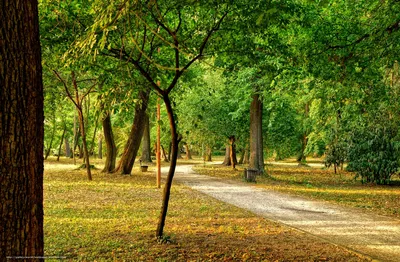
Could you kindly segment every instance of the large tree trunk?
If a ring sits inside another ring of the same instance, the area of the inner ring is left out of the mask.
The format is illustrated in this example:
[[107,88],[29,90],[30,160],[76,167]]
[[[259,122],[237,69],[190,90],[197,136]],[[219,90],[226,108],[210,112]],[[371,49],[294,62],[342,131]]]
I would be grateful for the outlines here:
[[145,119],[145,123],[143,136],[142,141],[142,154],[141,158],[142,162],[147,163],[151,163],[152,161],[151,156],[150,129],[150,124],[149,117],[146,113]]
[[115,168],[116,159],[117,153],[117,149],[115,143],[113,134],[112,129],[110,114],[108,111],[105,118],[102,121],[104,137],[106,144],[106,148],[107,152],[105,164],[104,168],[103,168],[102,172],[108,173],[112,172]]
[[146,112],[150,94],[150,89],[146,88],[145,90],[141,90],[139,93],[140,102],[136,103],[135,110],[134,122],[127,142],[122,156],[120,162],[119,160],[118,167],[113,171],[122,174],[130,174],[132,170],[134,164],[138,149],[139,149],[141,140],[143,135],[145,118],[146,116]]
[[172,150],[172,154],[169,171],[167,176],[163,194],[163,200],[160,214],[157,228],[156,233],[156,237],[161,238],[163,235],[163,231],[165,224],[169,201],[171,190],[172,183],[175,171],[177,161],[178,151],[178,145],[179,143],[175,120],[174,117],[170,99],[167,94],[163,98],[167,111],[170,125],[171,135]]
[[66,126],[64,124],[64,127],[62,135],[60,140],[60,144],[58,150],[57,162],[58,160],[59,162],[59,157],[60,159],[62,145],[64,141],[64,138],[66,130]]
[[[38,12],[38,5],[37,1],[16,0],[0,1],[0,58],[0,157],[1,161],[0,182],[0,261],[13,261],[12,256],[41,257],[44,253],[43,228],[43,145],[44,139],[43,92],[41,58],[39,35]],[[31,259],[28,261],[39,261],[39,259]]]
[[262,123],[262,106],[263,108],[262,102],[260,99],[259,94],[254,94],[250,109],[250,153],[249,168],[252,169],[258,170],[258,172],[263,173],[264,171],[264,165],[263,146]]

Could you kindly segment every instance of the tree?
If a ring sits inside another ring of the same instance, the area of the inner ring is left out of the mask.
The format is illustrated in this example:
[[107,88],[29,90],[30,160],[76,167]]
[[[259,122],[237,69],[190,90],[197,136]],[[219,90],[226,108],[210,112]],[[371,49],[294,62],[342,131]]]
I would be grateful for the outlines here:
[[0,50],[0,131],[0,223],[2,230],[0,230],[0,261],[6,261],[8,256],[43,256],[44,245],[43,238],[43,131],[43,96],[42,73],[37,1],[12,0],[0,2],[0,37],[1,41]]
[[[83,52],[95,55],[101,53],[127,63],[134,66],[152,89],[163,99],[168,116],[171,133],[171,156],[170,167],[167,177],[163,195],[163,201],[156,233],[156,237],[162,237],[167,213],[173,177],[174,177],[178,150],[179,139],[173,107],[173,102],[170,96],[182,75],[187,71],[192,64],[204,56],[204,52],[210,39],[220,28],[221,23],[230,11],[226,4],[219,4],[209,3],[202,5],[193,5],[192,1],[168,1],[164,2],[126,1],[122,4],[104,3],[97,3],[98,14],[92,27],[81,41],[77,42],[76,54]],[[115,30],[118,28],[131,28],[129,32]],[[153,54],[156,47],[160,50],[159,54]],[[194,15],[201,23],[194,23]],[[138,26],[131,26],[133,21]],[[110,22],[109,17],[114,17]]]
[[[82,139],[82,144],[84,152],[85,163],[85,167],[87,171],[88,179],[92,180],[91,170],[89,157],[89,152],[86,139],[85,121],[84,117],[83,108],[83,102],[86,96],[87,96],[92,92],[94,87],[97,85],[97,79],[93,85],[92,85],[82,94],[79,93],[78,82],[75,75],[75,71],[71,71],[71,79],[74,91],[73,95],[69,90],[67,83],[60,75],[57,71],[54,70],[54,73],[57,77],[62,83],[65,89],[65,91],[68,97],[74,104],[78,112],[79,126],[80,132]],[[90,81],[94,81],[91,78]]]

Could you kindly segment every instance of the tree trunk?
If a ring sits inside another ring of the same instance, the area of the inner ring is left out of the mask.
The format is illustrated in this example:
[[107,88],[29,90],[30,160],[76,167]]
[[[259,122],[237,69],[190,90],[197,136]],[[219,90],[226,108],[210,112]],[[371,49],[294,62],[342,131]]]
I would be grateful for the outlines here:
[[170,125],[171,135],[172,150],[172,154],[169,171],[167,176],[163,194],[163,200],[160,214],[157,228],[156,233],[156,237],[161,238],[163,235],[163,231],[165,224],[169,201],[172,183],[175,171],[177,161],[178,151],[178,146],[179,142],[176,127],[176,125],[170,100],[167,94],[163,98],[167,111]]
[[262,110],[263,104],[260,98],[259,94],[254,94],[253,97],[250,109],[250,151],[249,168],[252,169],[258,170],[259,174],[264,172],[264,165],[263,146],[262,123]]
[[84,153],[85,165],[87,171],[88,179],[91,180],[92,180],[91,170],[90,167],[89,154],[87,146],[86,138],[86,134],[84,126],[84,119],[82,110],[78,110],[78,118],[80,126],[81,131],[82,143]]
[[103,154],[102,149],[102,136],[99,136],[98,143],[98,158],[101,159],[102,159]]
[[230,145],[228,145],[230,144],[226,145],[225,157],[223,162],[222,165],[230,166],[231,165],[230,154]]
[[71,148],[69,143],[68,138],[66,138],[64,139],[65,143],[65,156],[70,158],[74,157],[72,155]]
[[[0,157],[1,161],[0,186],[0,261],[12,261],[11,256],[34,256],[41,257],[44,253],[43,228],[43,146],[44,140],[43,91],[41,57],[39,36],[38,7],[37,1],[15,0],[0,1],[0,58]],[[32,259],[28,261],[39,261],[39,259]]]
[[60,159],[62,145],[64,141],[64,138],[66,130],[66,126],[64,124],[64,127],[62,135],[60,140],[60,144],[58,150],[57,162],[58,160],[59,162],[59,157]]
[[150,94],[150,88],[145,88],[147,89],[139,91],[139,97],[141,102],[137,103],[135,107],[135,113],[134,120],[131,131],[122,156],[120,162],[119,160],[118,166],[113,172],[124,174],[129,174],[131,173],[140,144],[143,135],[146,112]]
[[52,129],[51,139],[47,149],[46,148],[45,156],[44,160],[45,159],[46,161],[50,153],[52,146],[55,135],[56,127],[55,121],[54,120],[53,131]]
[[161,145],[162,158],[163,157],[164,158],[164,162],[169,162],[168,156],[164,147]]
[[151,153],[151,149],[150,132],[150,124],[149,117],[146,113],[145,119],[145,123],[143,136],[142,143],[142,154],[141,158],[142,162],[147,163],[151,163],[152,161],[150,151]]
[[[304,163],[306,162],[306,158],[305,151],[308,141],[308,131],[306,130],[304,130],[301,140],[301,151],[300,151],[298,156],[297,159],[298,162]],[[305,106],[304,117],[307,118],[308,118],[309,114],[309,103],[306,103]]]
[[189,146],[187,143],[184,143],[184,145],[186,153],[185,159],[187,160],[191,160],[192,158]]
[[229,136],[229,155],[232,168],[235,169],[237,162],[236,153],[235,136],[231,136],[230,138]]
[[[99,114],[96,118],[95,125],[95,127],[93,135],[91,142],[90,148],[89,153],[90,151],[90,155],[94,155],[94,148],[95,140],[97,132],[98,126]],[[87,116],[89,116],[88,114]]]
[[107,153],[106,158],[105,165],[102,171],[103,172],[108,173],[112,172],[115,168],[116,158],[117,154],[117,150],[114,139],[111,122],[110,113],[111,112],[107,112],[105,117],[102,121],[103,130]]
[[247,144],[245,148],[245,150],[243,164],[249,164],[249,145]]
[[210,146],[207,146],[206,148],[205,161],[212,162],[212,150]]
[[238,163],[241,165],[241,163],[242,165],[244,161],[244,157],[246,152],[244,148],[241,150],[241,153],[240,158]]
[[[83,147],[85,164],[87,172],[88,178],[91,182],[92,178],[90,166],[89,155],[86,138],[85,125],[85,120],[83,114],[82,108],[82,104],[79,101],[83,100],[79,98],[79,93],[74,71],[72,71],[71,74],[73,84],[75,92],[75,99],[76,103],[75,104],[78,112],[78,116],[79,126],[81,132],[82,144]],[[71,96],[70,99],[74,99]]]

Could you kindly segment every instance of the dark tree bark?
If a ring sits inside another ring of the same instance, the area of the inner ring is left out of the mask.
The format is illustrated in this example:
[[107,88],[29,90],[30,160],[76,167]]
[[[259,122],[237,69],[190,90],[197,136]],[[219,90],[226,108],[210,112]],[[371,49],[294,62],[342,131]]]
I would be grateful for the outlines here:
[[[38,7],[37,1],[15,0],[0,1],[0,126],[0,261],[12,261],[11,256],[43,256],[44,252],[43,229],[43,152],[44,132],[42,68],[39,36]],[[39,259],[32,259],[29,261],[39,261]]]
[[129,174],[131,173],[140,144],[143,135],[145,118],[150,94],[150,88],[143,89],[139,93],[140,102],[136,104],[135,109],[135,113],[134,120],[129,137],[127,142],[122,156],[120,162],[119,160],[118,166],[113,172],[124,174]]
[[62,145],[64,141],[64,138],[66,130],[66,126],[64,124],[64,127],[62,135],[60,140],[60,144],[58,150],[57,162],[58,160],[59,162],[59,157],[60,159]]
[[260,98],[259,94],[254,94],[250,108],[250,151],[249,168],[258,170],[260,173],[264,173],[264,165],[263,146],[262,123],[262,110],[263,104]]
[[167,93],[163,98],[167,111],[169,120],[171,136],[172,150],[172,154],[169,171],[167,176],[163,194],[163,200],[160,215],[156,232],[156,237],[161,238],[163,235],[163,231],[165,224],[171,190],[172,183],[175,171],[177,161],[179,140],[176,128],[176,125],[170,100]]
[[116,158],[117,154],[117,150],[114,139],[111,122],[110,114],[111,113],[107,112],[105,117],[102,121],[103,130],[107,153],[106,158],[105,165],[102,171],[103,172],[108,173],[112,172],[115,168]]
[[151,155],[151,150],[150,131],[150,124],[149,117],[146,113],[145,119],[145,123],[143,136],[142,141],[142,154],[141,158],[142,162],[146,163],[150,163],[152,162]]

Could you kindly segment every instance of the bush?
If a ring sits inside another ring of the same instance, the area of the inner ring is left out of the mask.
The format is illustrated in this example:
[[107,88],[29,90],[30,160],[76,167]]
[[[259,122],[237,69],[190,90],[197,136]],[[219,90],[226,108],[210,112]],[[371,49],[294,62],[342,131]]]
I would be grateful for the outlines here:
[[382,184],[389,184],[391,176],[397,172],[399,167],[399,159],[398,155],[399,151],[394,141],[397,133],[392,130],[381,127],[376,127],[372,129],[366,128],[353,133],[349,149],[349,160],[348,169],[357,172],[356,178],[360,176],[362,182]]
[[336,172],[337,167],[343,168],[343,165],[347,158],[347,150],[348,152],[347,144],[344,142],[337,142],[330,144],[325,152],[326,155],[325,160],[325,166],[327,167],[331,167],[329,166],[334,165],[335,169],[335,174]]

